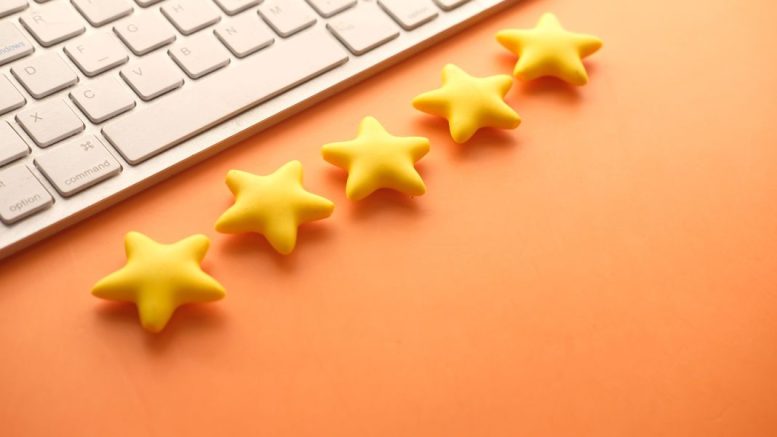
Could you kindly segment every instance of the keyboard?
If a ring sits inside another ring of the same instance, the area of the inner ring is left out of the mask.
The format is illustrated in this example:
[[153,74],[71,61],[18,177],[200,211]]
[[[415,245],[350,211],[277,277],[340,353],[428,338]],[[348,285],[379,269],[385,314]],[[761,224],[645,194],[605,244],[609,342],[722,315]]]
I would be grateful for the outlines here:
[[85,218],[293,114],[446,37],[492,12],[513,4],[515,0],[133,0],[0,0],[0,259]]

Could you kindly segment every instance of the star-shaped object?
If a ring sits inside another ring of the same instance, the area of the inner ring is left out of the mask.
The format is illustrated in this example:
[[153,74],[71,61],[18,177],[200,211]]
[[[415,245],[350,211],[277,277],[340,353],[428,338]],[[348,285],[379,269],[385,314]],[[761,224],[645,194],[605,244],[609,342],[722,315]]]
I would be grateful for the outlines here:
[[200,264],[209,247],[209,239],[203,235],[194,235],[172,244],[161,244],[138,232],[129,232],[125,238],[125,247],[127,262],[124,267],[99,281],[92,290],[93,295],[100,298],[117,301],[134,302],[137,306],[142,326],[149,331],[156,333],[162,331],[178,306],[185,304],[214,301],[224,298],[225,291],[221,284],[200,269]]
[[306,191],[302,185],[303,173],[302,164],[298,161],[290,161],[268,176],[261,176],[242,171],[232,170],[227,173],[226,183],[236,198],[235,203],[216,222],[216,231],[224,233],[238,233],[255,232],[263,235],[275,250],[284,255],[291,253],[295,247],[298,228],[301,224],[330,217],[334,209],[334,205],[330,200]]
[[496,38],[507,49],[516,54],[519,58],[514,70],[514,75],[522,80],[532,80],[540,77],[549,76],[555,77],[578,86],[585,85],[588,81],[588,75],[584,66],[582,60],[594,53],[602,47],[602,40],[594,36],[570,32],[564,29],[555,15],[551,13],[546,13],[541,18],[534,29],[513,29],[503,30],[497,33]]
[[455,65],[449,64],[442,69],[442,87],[419,95],[412,102],[414,107],[421,111],[448,119],[451,136],[455,142],[460,144],[469,140],[480,128],[487,127],[506,129],[513,129],[519,126],[521,120],[519,116],[503,99],[511,87],[514,80],[508,75],[499,75],[480,78],[471,76]]
[[350,141],[326,144],[322,148],[322,156],[328,162],[347,171],[346,194],[350,200],[361,200],[381,188],[392,189],[413,196],[423,195],[426,191],[425,184],[413,165],[429,152],[430,146],[429,140],[422,137],[397,137],[388,133],[375,117],[365,117],[360,124],[356,138]]

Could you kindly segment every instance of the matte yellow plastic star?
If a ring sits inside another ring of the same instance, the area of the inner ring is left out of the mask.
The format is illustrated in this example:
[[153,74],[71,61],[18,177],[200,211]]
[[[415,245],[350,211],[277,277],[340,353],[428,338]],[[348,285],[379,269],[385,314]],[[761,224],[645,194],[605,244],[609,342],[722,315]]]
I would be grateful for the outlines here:
[[290,161],[268,176],[260,176],[237,170],[228,171],[226,182],[229,188],[236,197],[235,203],[217,221],[216,230],[223,233],[236,233],[255,232],[263,235],[276,251],[284,255],[292,252],[296,245],[298,228],[301,224],[330,217],[334,209],[334,205],[330,200],[306,191],[302,185],[303,173],[302,164],[298,161]]
[[130,232],[125,236],[126,265],[121,269],[100,280],[93,288],[92,293],[97,297],[110,300],[136,302],[142,326],[149,331],[156,333],[161,331],[166,325],[176,309],[182,304],[214,301],[224,298],[225,291],[221,284],[201,270],[200,264],[209,247],[209,239],[203,235],[194,235],[172,244],[161,244],[138,232]]
[[480,128],[487,127],[506,129],[513,129],[519,126],[521,120],[519,116],[503,99],[513,84],[513,79],[507,75],[499,75],[480,78],[471,76],[455,65],[449,64],[442,69],[442,87],[419,95],[412,102],[414,107],[421,111],[448,119],[450,132],[454,141],[461,144],[469,140]]
[[356,138],[350,141],[326,144],[322,148],[322,156],[326,161],[347,171],[346,194],[350,200],[361,200],[381,188],[392,189],[413,196],[423,195],[426,191],[425,184],[413,165],[429,152],[430,146],[429,140],[422,137],[394,137],[373,117],[365,117],[360,124]]
[[588,75],[581,59],[589,56],[599,50],[603,44],[600,38],[589,35],[569,32],[563,28],[555,15],[551,13],[545,13],[541,18],[534,29],[509,29],[498,32],[496,38],[504,47],[516,54],[519,58],[514,70],[514,75],[522,80],[532,80],[540,77],[549,76],[555,77],[578,86],[585,85],[588,81]]

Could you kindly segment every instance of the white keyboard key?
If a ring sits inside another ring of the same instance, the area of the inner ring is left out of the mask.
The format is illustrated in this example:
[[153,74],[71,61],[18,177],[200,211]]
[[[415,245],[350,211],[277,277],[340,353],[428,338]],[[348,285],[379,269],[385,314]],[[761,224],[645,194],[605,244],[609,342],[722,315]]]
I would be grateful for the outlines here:
[[170,23],[161,16],[156,14],[146,13],[121,22],[114,27],[114,31],[133,53],[139,56],[146,54],[161,47],[172,43],[176,38],[174,30]]
[[222,24],[215,29],[215,34],[227,47],[234,55],[240,58],[244,57],[261,49],[268,46],[274,42],[274,35],[259,18],[254,14],[244,14],[233,19],[227,24]]
[[55,2],[50,4],[29,12],[20,18],[22,24],[43,47],[48,47],[76,36],[84,32],[85,28],[79,16],[67,2]]
[[217,23],[221,18],[217,9],[205,0],[175,0],[172,2],[167,3],[160,8],[162,12],[182,34],[189,35]]
[[318,13],[324,17],[330,17],[355,5],[358,1],[354,0],[308,0],[308,2]]
[[101,142],[92,135],[70,141],[47,151],[35,159],[35,164],[38,168],[62,196],[68,197],[111,177],[115,176],[121,172],[122,168],[118,161],[112,156]]
[[39,99],[71,86],[77,83],[78,77],[58,54],[54,50],[16,63],[11,69],[13,75],[34,98]]
[[393,21],[374,4],[364,3],[358,7],[348,11],[330,20],[327,26],[341,42],[345,44],[351,52],[357,55],[363,54],[399,36],[399,29]]
[[[324,31],[315,29],[288,40],[282,45],[274,45],[226,69],[195,83],[157,103],[132,112],[106,125],[103,129],[103,133],[129,163],[137,164],[247,109],[257,105],[342,64],[349,60],[345,50]],[[230,87],[223,84],[235,84]]]
[[434,19],[438,14],[437,10],[433,5],[430,0],[379,0],[379,5],[406,30],[412,30]]
[[64,50],[67,54],[85,75],[91,77],[116,67],[127,62],[129,58],[127,53],[123,47],[113,34],[106,32],[103,32],[87,36],[65,46]]
[[229,15],[234,15],[258,4],[262,0],[215,0],[215,1],[223,11]]
[[26,99],[22,96],[6,76],[0,74],[0,115],[21,107],[26,103]]
[[16,13],[26,9],[29,5],[27,0],[0,0],[0,17],[2,17]]
[[30,148],[11,126],[8,122],[1,121],[0,124],[0,166],[2,166],[27,155],[30,153]]
[[38,104],[16,114],[16,120],[39,147],[46,147],[83,131],[85,127],[83,123],[65,102],[59,99],[55,99]]
[[146,7],[156,4],[162,1],[163,0],[135,0],[138,5],[145,8]]
[[54,202],[53,198],[28,168],[23,165],[16,165],[5,169],[0,169],[0,219],[4,223],[9,225],[45,209],[51,206]]
[[148,101],[180,87],[184,84],[183,75],[168,56],[162,53],[158,53],[134,62],[121,70],[120,75],[143,101]]
[[229,64],[230,60],[229,54],[222,44],[217,41],[216,37],[211,34],[205,33],[188,38],[178,43],[169,50],[169,54],[188,76],[194,79],[200,78]]
[[435,0],[439,7],[446,11],[452,10],[468,2],[470,0]]
[[91,25],[96,27],[101,26],[125,16],[129,15],[133,9],[131,5],[125,0],[71,0],[73,4],[84,17]]
[[33,47],[16,27],[10,21],[0,22],[0,65],[2,65],[30,54],[34,51]]
[[136,104],[132,94],[126,86],[113,77],[106,76],[81,85],[75,88],[69,95],[79,109],[84,113],[91,122],[96,124],[101,123],[133,108]]
[[272,28],[282,37],[288,37],[314,24],[316,19],[312,10],[300,0],[266,0],[259,6],[259,13]]

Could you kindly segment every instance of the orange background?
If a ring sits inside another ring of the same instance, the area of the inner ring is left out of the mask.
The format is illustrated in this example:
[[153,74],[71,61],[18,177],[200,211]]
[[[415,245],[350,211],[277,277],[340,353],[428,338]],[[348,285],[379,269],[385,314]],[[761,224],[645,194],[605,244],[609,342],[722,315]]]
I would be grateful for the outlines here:
[[[767,0],[645,1],[601,0],[535,0],[522,3],[450,40],[0,264],[0,434],[7,436],[214,436],[777,436],[777,149],[777,4]],[[478,75],[510,72],[514,59],[494,42],[493,34],[504,27],[530,27],[545,10],[555,11],[569,29],[601,35],[606,47],[590,59],[591,84],[576,90],[548,80],[515,87],[508,98],[525,122],[514,132],[484,132],[468,145],[456,146],[448,138],[444,123],[411,110],[412,96],[438,86],[441,65],[451,61]],[[123,234],[136,229],[167,243],[203,231],[214,240],[204,267],[228,288],[226,301],[181,309],[161,336],[142,332],[133,306],[100,302],[88,293],[96,280],[124,264]],[[337,202],[332,219],[304,227],[295,254],[277,257],[261,238],[217,235],[211,227],[232,199],[222,180],[231,167],[265,174],[292,158],[304,163],[308,188]],[[342,173],[320,160],[319,145],[353,137],[360,117],[374,114],[396,135],[428,135],[433,149],[420,166],[429,194],[412,200],[384,192],[356,205],[344,198]]]

